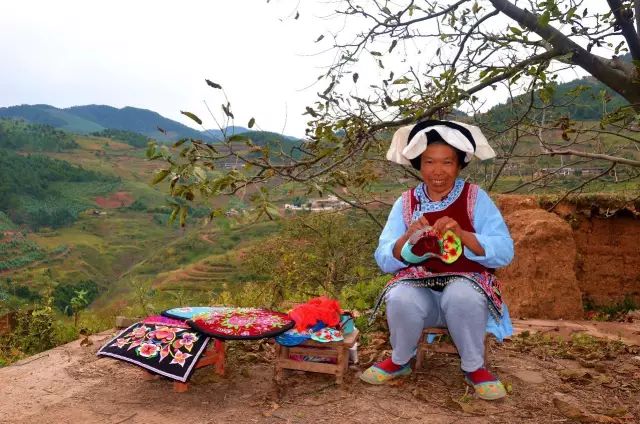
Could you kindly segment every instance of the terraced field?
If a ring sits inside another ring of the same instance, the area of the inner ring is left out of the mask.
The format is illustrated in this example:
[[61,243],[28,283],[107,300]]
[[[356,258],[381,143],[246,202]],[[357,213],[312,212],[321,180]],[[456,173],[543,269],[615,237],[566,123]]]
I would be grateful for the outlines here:
[[237,267],[219,256],[212,256],[196,262],[185,267],[165,273],[160,274],[153,285],[159,289],[165,291],[181,290],[190,291],[210,291],[213,289],[221,287],[224,283],[229,283],[233,282],[237,273]]

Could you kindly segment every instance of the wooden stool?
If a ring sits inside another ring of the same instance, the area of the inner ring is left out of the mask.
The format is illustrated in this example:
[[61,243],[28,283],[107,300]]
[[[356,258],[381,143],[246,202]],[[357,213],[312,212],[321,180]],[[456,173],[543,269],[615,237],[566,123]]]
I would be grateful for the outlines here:
[[[352,333],[346,335],[344,341],[323,343],[312,340],[308,340],[298,346],[290,347],[283,346],[276,343],[275,381],[281,382],[284,375],[284,369],[299,370],[336,375],[336,384],[342,384],[344,375],[348,367],[349,359],[349,350],[357,341],[359,337],[359,332],[356,328]],[[298,361],[290,359],[291,354],[315,356],[325,358],[335,358],[337,363],[322,363],[307,361]]]
[[[196,369],[210,365],[214,365],[214,372],[219,375],[224,375],[225,349],[224,341],[216,339],[212,339],[195,366]],[[173,386],[175,392],[182,393],[188,391],[188,383],[174,381]],[[147,380],[151,380],[161,377],[147,371],[143,371],[143,379]]]
[[[458,351],[450,337],[448,330],[445,328],[440,328],[430,327],[424,329],[418,344],[415,366],[416,370],[421,368],[422,366],[425,354],[429,351],[453,354],[458,354]],[[488,333],[485,337],[485,349],[484,356],[485,366],[488,366],[488,355],[489,351],[488,346]],[[432,344],[427,342],[427,336],[435,333],[436,337]],[[449,341],[443,341],[446,335]]]

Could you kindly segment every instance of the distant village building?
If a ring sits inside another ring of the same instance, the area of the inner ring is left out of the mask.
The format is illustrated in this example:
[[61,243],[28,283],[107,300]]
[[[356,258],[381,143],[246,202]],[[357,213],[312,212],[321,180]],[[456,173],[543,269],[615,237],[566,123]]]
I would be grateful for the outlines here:
[[566,167],[562,168],[542,168],[534,173],[534,178],[542,177],[546,175],[567,176],[593,176],[603,174],[606,170],[606,168],[600,167],[587,167],[581,168]]
[[326,198],[314,199],[311,200],[307,203],[300,206],[289,204],[284,205],[285,210],[300,211],[310,211],[314,212],[327,211],[333,211],[345,209],[350,207],[350,205],[344,201],[340,200],[335,196],[331,195]]
[[565,167],[563,168],[542,168],[534,173],[533,177],[536,178],[542,177],[546,175],[565,176],[575,175],[576,169],[571,167]]

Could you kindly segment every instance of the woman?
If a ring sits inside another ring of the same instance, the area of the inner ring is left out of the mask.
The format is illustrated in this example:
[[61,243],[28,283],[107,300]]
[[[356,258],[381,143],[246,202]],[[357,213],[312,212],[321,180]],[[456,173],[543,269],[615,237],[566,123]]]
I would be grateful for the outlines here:
[[[370,367],[361,375],[361,379],[371,384],[381,384],[393,378],[412,373],[408,362],[415,354],[418,342],[424,327],[446,327],[461,357],[461,367],[467,381],[482,399],[498,399],[506,395],[503,384],[484,367],[484,348],[485,332],[492,332],[499,340],[513,333],[506,306],[502,304],[498,283],[493,274],[494,269],[509,264],[513,257],[513,243],[501,214],[484,190],[457,177],[474,155],[483,160],[496,156],[479,129],[459,122],[430,120],[397,130],[386,158],[397,163],[412,166],[419,171],[424,182],[404,193],[394,204],[380,238],[375,258],[382,271],[396,274],[382,293],[376,306],[384,299],[393,351],[391,357]],[[451,230],[463,245],[463,254],[451,264],[433,256],[417,265],[410,252],[410,237],[417,231],[430,227],[439,235]]]

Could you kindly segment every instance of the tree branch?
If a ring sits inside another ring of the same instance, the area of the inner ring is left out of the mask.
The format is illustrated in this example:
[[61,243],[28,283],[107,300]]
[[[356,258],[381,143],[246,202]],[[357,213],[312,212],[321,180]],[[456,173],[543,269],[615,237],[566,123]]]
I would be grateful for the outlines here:
[[635,167],[640,167],[640,161],[636,160],[628,159],[604,154],[592,153],[569,149],[565,149],[563,150],[551,150],[548,152],[543,152],[542,155],[570,155],[595,159],[605,160],[611,162],[615,164],[623,164]]
[[507,0],[489,0],[493,5],[497,9],[526,28],[540,36],[563,54],[572,53],[572,57],[567,60],[584,69],[596,78],[617,92],[632,104],[640,104],[640,90],[632,75],[614,69],[606,60],[589,52],[551,25],[541,25],[537,16],[528,11],[519,8]]
[[623,9],[621,0],[607,0],[615,18],[617,24],[620,27],[622,34],[627,42],[632,58],[636,60],[640,60],[640,40],[637,32],[634,27],[632,18],[633,14],[632,9]]

